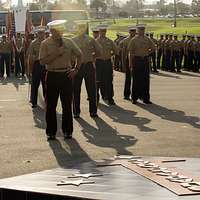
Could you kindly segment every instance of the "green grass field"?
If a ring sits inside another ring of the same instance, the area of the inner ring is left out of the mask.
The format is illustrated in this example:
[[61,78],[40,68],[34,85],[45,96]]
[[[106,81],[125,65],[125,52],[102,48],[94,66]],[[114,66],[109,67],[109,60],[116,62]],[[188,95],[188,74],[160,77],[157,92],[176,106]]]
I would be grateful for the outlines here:
[[[139,19],[139,23],[142,23],[147,24],[147,32],[154,32],[155,36],[161,33],[167,33],[186,34],[184,33],[193,34],[200,34],[200,18],[195,17],[197,18],[178,18],[177,21],[177,26],[176,28],[172,27],[173,21],[173,19],[147,18],[143,19]],[[109,24],[108,35],[111,39],[115,39],[116,37],[116,32],[118,32],[127,34],[127,27],[130,25],[135,25],[136,23],[136,19],[115,19],[116,23],[114,25],[114,20],[110,19],[106,20],[92,20],[90,24],[90,26],[94,26],[97,24],[101,23],[105,23]]]

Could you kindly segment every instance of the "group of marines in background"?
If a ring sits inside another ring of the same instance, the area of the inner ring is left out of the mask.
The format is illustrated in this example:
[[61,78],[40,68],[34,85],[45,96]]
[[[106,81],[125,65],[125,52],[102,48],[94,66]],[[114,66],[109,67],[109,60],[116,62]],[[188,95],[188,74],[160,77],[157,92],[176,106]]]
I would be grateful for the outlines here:
[[[146,37],[147,36],[154,42],[156,46],[156,50],[152,53],[151,58],[151,71],[157,73],[159,69],[166,71],[175,72],[181,72],[181,69],[194,72],[200,72],[200,35],[195,35],[185,34],[181,36],[174,34],[161,34],[159,39],[154,39],[154,33],[146,33]],[[117,39],[114,41],[120,50],[119,56],[116,56],[115,63],[115,69],[119,71],[125,71],[123,59],[124,59],[123,48],[123,42],[126,37],[124,34],[117,33]]]
[[[24,41],[23,37],[20,33],[16,33],[16,38],[14,42],[8,39],[6,35],[2,35],[2,37],[0,43],[0,78],[3,78],[4,76],[4,68],[7,68],[6,69],[6,73],[7,77],[10,77],[11,73],[15,73],[15,75],[17,78],[20,74],[23,78],[25,74],[25,60],[24,56],[25,54]],[[5,63],[5,67],[4,66]]]
[[[104,55],[101,55],[102,59],[97,57],[95,62],[97,83],[96,84],[97,90],[100,90],[103,99],[108,101],[109,105],[114,105],[115,103],[113,99],[114,92],[112,83],[113,79],[113,73],[109,66],[113,66],[114,70],[125,72],[124,99],[129,99],[131,91],[131,81],[132,77],[128,62],[128,47],[130,40],[137,35],[136,27],[131,25],[128,29],[130,35],[126,36],[123,34],[117,33],[117,38],[113,41],[109,39],[102,41],[99,36],[103,32],[97,27],[90,28],[93,34],[93,38],[99,42],[104,50]],[[161,70],[173,72],[181,72],[182,69],[194,72],[199,72],[200,68],[200,35],[182,35],[180,40],[177,34],[161,34],[159,39],[154,39],[154,33],[145,33],[148,38],[155,44],[155,48],[149,57],[150,61],[150,68],[152,72],[157,73]],[[4,77],[4,67],[8,78],[13,71],[16,77],[24,76],[27,71],[28,74],[32,73],[26,69],[29,50],[25,45],[24,38],[19,32],[16,36],[15,44],[8,39],[6,35],[3,35],[0,44],[0,78]],[[33,106],[37,105],[37,90],[39,83],[39,78],[36,81],[36,89],[31,93],[34,99]],[[108,92],[107,96],[105,96],[105,89],[99,83],[98,79],[104,79]],[[35,34],[30,34],[29,39],[29,43],[37,37],[37,33]],[[49,37],[49,31],[46,31],[44,35],[44,39]],[[75,102],[80,108],[80,104],[79,100]],[[91,82],[91,76],[88,76],[88,82]],[[80,91],[75,91],[75,95],[79,95]],[[75,116],[79,116],[79,107]],[[99,102],[99,92],[97,92],[97,99]],[[88,91],[93,90],[95,88],[89,88]],[[105,44],[102,43],[109,43],[109,46]],[[39,55],[39,46],[37,50]],[[81,44],[81,40],[77,42]],[[90,83],[87,87],[91,87]],[[90,105],[94,105],[94,101],[93,103]],[[76,38],[75,41],[77,43]]]
[[[1,57],[0,76],[4,77],[4,61],[6,68],[6,75],[10,78],[10,68],[11,54],[15,65],[13,70],[16,77],[21,76],[23,77],[26,71],[28,77],[31,77],[31,89],[30,102],[33,108],[37,108],[37,103],[38,89],[41,81],[43,88],[43,95],[46,101],[46,119],[47,125],[46,132],[48,139],[55,139],[57,129],[56,118],[56,109],[58,97],[60,95],[63,111],[63,121],[62,126],[65,139],[71,139],[73,130],[72,111],[74,118],[79,118],[81,111],[80,107],[81,91],[81,86],[84,79],[88,97],[90,118],[98,117],[97,110],[100,97],[110,106],[115,105],[114,97],[113,76],[113,68],[117,70],[125,72],[124,99],[136,104],[137,100],[141,100],[146,104],[151,104],[150,97],[150,70],[158,74],[158,69],[174,72],[181,72],[182,68],[190,71],[199,72],[200,66],[200,36],[195,37],[190,35],[183,35],[183,39],[180,42],[177,35],[170,34],[160,35],[160,39],[156,40],[153,36],[153,33],[145,33],[145,25],[128,26],[129,35],[125,37],[119,34],[117,39],[113,41],[106,36],[107,30],[107,25],[101,24],[96,27],[91,28],[94,37],[89,36],[86,31],[87,27],[87,23],[79,23],[78,26],[79,33],[72,39],[66,39],[63,35],[65,20],[58,20],[49,24],[51,34],[49,38],[49,31],[45,32],[46,27],[40,27],[35,32],[35,37],[30,34],[30,46],[26,49],[21,35],[17,34],[16,42],[13,49],[11,42],[4,35],[0,43],[0,53]],[[63,84],[60,78],[71,84]],[[73,110],[71,111],[71,104],[73,100]],[[29,66],[25,71],[25,65]]]
[[[28,48],[31,43],[35,38],[36,37],[34,33],[30,33],[28,37],[28,41],[26,43],[25,40],[25,35],[20,33],[16,33],[16,37],[15,39],[11,38],[11,39],[5,34],[2,35],[0,41],[0,79],[4,78],[4,74],[6,73],[6,77],[8,78],[13,74],[15,75],[14,76],[18,78],[22,77],[25,78],[25,74],[27,74],[27,62]],[[47,38],[49,34],[48,30],[45,34]]]

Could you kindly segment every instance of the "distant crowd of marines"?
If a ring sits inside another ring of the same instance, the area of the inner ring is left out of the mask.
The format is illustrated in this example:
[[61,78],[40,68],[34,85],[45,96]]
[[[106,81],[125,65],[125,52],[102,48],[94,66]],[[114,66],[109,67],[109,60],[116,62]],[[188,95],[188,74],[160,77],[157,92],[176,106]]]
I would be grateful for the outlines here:
[[[4,78],[4,74],[8,78],[10,78],[11,74],[14,74],[16,78],[17,77],[21,77],[25,78],[25,74],[27,74],[27,62],[28,49],[29,45],[35,38],[35,33],[30,33],[25,43],[25,35],[20,33],[16,33],[16,35],[15,39],[11,38],[10,38],[5,34],[2,35],[0,41],[0,79]],[[46,37],[48,37],[49,33],[47,30],[45,33]]]
[[[151,58],[150,66],[152,72],[158,72],[158,68],[159,69],[172,72],[181,72],[181,69],[194,72],[200,72],[200,35],[196,35],[186,34],[180,35],[168,33],[164,34],[160,34],[159,39],[154,39],[154,33],[146,33],[146,36],[150,38],[154,43],[156,47],[155,51],[152,53]],[[120,50],[120,54],[116,57],[115,62],[115,69],[121,71],[125,71],[123,61],[124,58],[123,53],[123,41],[128,37],[123,34],[117,32],[117,39],[114,41]]]

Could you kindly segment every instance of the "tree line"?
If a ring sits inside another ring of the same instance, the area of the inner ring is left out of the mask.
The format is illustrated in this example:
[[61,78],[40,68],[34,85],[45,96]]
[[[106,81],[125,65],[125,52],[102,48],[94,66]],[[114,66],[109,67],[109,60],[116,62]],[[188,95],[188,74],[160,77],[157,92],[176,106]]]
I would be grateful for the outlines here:
[[[54,0],[56,1],[48,0],[34,0],[28,5],[31,10],[44,10],[46,9],[51,10],[74,9],[82,9],[87,10],[92,13],[94,17],[107,17],[111,16],[120,17],[139,17],[143,15],[152,16],[161,15],[159,16],[174,15],[174,3],[169,3],[165,0],[157,0],[157,2],[151,5],[145,4],[145,0],[130,0],[126,1],[110,0],[89,0],[91,1],[83,0]],[[175,0],[176,4],[177,15],[185,15],[192,14],[200,17],[200,0],[192,0],[191,4],[184,3],[182,0]],[[7,8],[4,3],[0,2],[0,10],[6,10]]]

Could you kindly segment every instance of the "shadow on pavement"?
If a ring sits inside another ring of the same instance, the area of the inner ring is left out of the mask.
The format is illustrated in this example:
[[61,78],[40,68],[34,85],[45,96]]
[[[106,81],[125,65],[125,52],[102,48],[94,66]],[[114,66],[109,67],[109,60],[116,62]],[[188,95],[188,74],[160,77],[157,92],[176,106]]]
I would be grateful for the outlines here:
[[[44,129],[44,134],[45,132],[46,125],[45,114],[45,109],[42,107],[38,105],[37,108],[32,109],[33,117],[35,125],[35,127],[42,129]],[[60,131],[62,122],[62,114],[58,113],[57,114],[57,132],[56,136],[59,137],[63,136],[62,133],[62,131]]]
[[170,78],[181,79],[181,78],[182,77],[178,76],[180,74],[176,75],[178,74],[175,74],[171,73],[173,74],[165,73],[161,73],[163,72],[159,70],[159,73],[151,72],[151,75],[154,75],[164,77]]
[[21,78],[9,77],[11,78],[4,78],[0,80],[0,82],[2,85],[6,85],[10,83],[13,84],[17,91],[18,91],[20,86],[25,85],[27,82],[28,84],[28,81],[25,77]]
[[126,154],[124,155],[133,154],[126,149],[126,148],[130,146],[132,146],[136,144],[137,140],[134,136],[125,135],[120,134],[116,129],[114,129],[103,120],[104,119],[98,118],[94,119],[96,123],[97,127],[94,127],[91,125],[85,120],[81,118],[77,119],[76,119],[79,123],[82,128],[81,132],[82,132],[85,137],[86,137],[88,142],[95,145],[99,147],[108,148],[112,148],[116,150],[117,154]]
[[151,122],[151,120],[147,118],[141,117],[136,117],[136,115],[137,113],[133,111],[124,109],[121,107],[117,105],[112,107],[112,108],[103,104],[99,104],[99,106],[98,108],[102,111],[115,122],[128,125],[133,125],[137,126],[140,131],[145,132],[152,132],[156,131],[156,129],[150,128],[146,126],[145,125]]
[[[62,120],[62,115],[59,113],[57,113],[57,124],[58,130],[56,135],[57,139],[54,141],[49,141],[49,145],[51,148],[60,167],[70,167],[77,163],[91,161],[91,160],[85,151],[82,149],[77,141],[73,139],[71,140],[64,140],[62,132],[63,131],[59,131],[61,126]],[[46,124],[45,117],[45,111],[42,107],[38,106],[38,107],[32,110],[33,114],[33,118],[35,123],[35,127],[42,129],[44,129],[44,135],[45,133]]]
[[164,107],[160,105],[154,104],[150,105],[146,105],[138,103],[137,105],[151,113],[161,118],[162,119],[175,122],[188,124],[194,127],[195,128],[200,128],[200,118],[193,116],[189,116],[185,115],[185,112],[178,110],[172,110]]
[[191,72],[183,71],[179,74],[182,75],[187,76],[200,78],[200,74],[198,73]]
[[49,145],[51,148],[60,167],[71,167],[81,163],[86,162],[92,161],[90,157],[88,155],[81,147],[78,142],[74,139],[68,140],[63,140],[61,141],[57,139],[53,141],[49,141]]

